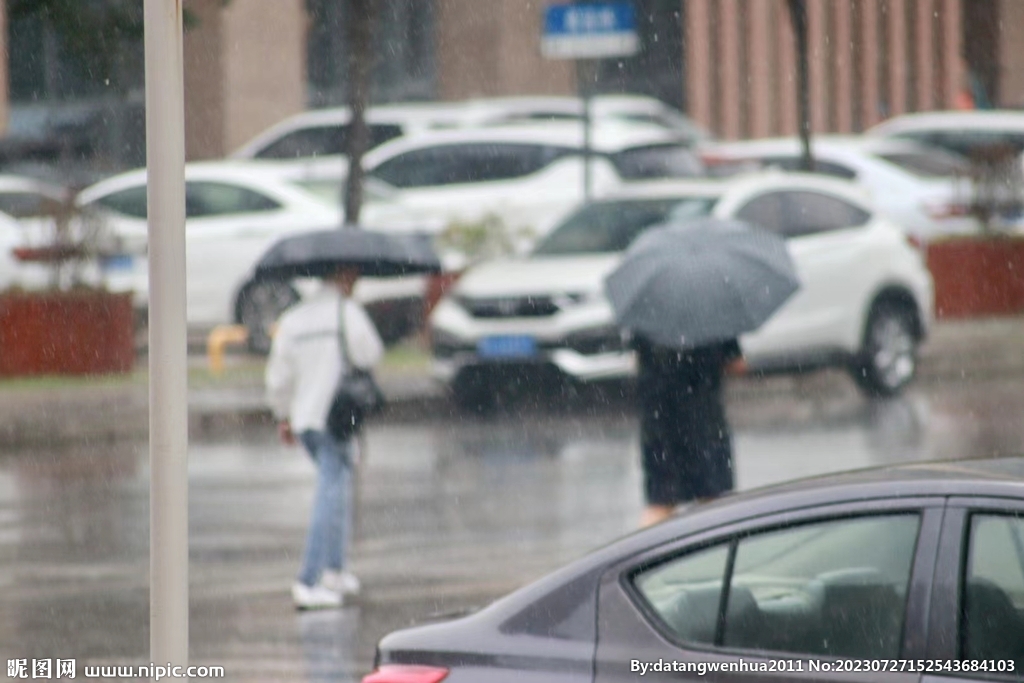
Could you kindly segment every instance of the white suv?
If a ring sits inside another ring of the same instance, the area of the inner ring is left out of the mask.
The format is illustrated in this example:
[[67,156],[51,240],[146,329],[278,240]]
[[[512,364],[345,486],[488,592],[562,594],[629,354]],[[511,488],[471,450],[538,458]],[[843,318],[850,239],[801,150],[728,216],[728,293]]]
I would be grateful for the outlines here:
[[[583,100],[572,96],[519,96],[475,99],[456,102],[417,102],[377,105],[367,109],[368,148],[372,149],[394,138],[414,135],[433,130],[498,126],[521,123],[545,123],[580,121],[583,115]],[[232,158],[285,161],[340,155],[346,152],[351,114],[349,107],[332,107],[301,112],[272,126],[231,154]],[[598,95],[593,98],[591,114],[594,121],[612,121],[656,126],[676,134],[689,143],[707,140],[710,135],[677,110],[654,98],[636,95]]]
[[[864,189],[879,212],[894,221],[910,235],[923,242],[945,235],[976,233],[979,229],[978,220],[967,212],[971,196],[970,167],[965,159],[948,151],[907,140],[851,136],[815,136],[812,147],[817,173],[852,180]],[[800,170],[802,149],[798,138],[778,138],[705,145],[701,150],[706,162],[747,163],[793,171]]]
[[603,293],[603,279],[617,264],[624,250],[640,232],[658,223],[705,215],[741,219],[786,236],[803,286],[762,328],[740,339],[751,370],[761,372],[806,370],[830,366],[846,367],[866,394],[887,395],[898,393],[915,374],[917,347],[926,336],[932,317],[932,280],[917,250],[910,245],[898,227],[876,215],[854,184],[821,176],[772,172],[725,181],[663,181],[585,206],[563,221],[527,258],[485,263],[467,271],[451,294],[440,302],[431,317],[435,376],[450,384],[459,403],[466,407],[481,406],[492,400],[501,383],[525,369],[554,366],[563,374],[582,381],[626,377],[634,373],[634,363]]
[[[367,225],[384,230],[400,230],[412,227],[437,234],[453,223],[473,223],[494,215],[508,228],[540,237],[582,200],[585,174],[583,126],[572,121],[425,133],[389,142],[367,154],[363,161],[369,178],[388,195],[388,201],[367,204],[361,220]],[[603,121],[592,126],[590,169],[594,197],[619,188],[624,182],[642,179],[704,175],[702,162],[676,133],[651,125]]]

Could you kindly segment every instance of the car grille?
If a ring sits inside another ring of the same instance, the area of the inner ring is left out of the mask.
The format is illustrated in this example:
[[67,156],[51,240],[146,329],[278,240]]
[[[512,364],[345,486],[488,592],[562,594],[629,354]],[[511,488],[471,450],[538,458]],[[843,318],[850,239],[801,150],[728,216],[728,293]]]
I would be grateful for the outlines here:
[[461,305],[475,318],[527,318],[551,316],[558,312],[559,308],[549,296],[525,296],[519,297],[485,298],[475,299],[464,298],[460,300]]

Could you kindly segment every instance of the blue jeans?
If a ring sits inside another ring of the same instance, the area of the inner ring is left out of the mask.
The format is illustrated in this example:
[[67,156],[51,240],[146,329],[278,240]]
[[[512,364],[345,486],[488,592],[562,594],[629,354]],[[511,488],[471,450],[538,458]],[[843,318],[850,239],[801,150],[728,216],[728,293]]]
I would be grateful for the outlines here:
[[317,481],[310,524],[301,569],[297,580],[308,586],[316,585],[325,569],[340,571],[344,566],[346,546],[349,540],[352,526],[351,455],[352,442],[337,443],[328,433],[316,431],[305,431],[299,437],[317,467]]

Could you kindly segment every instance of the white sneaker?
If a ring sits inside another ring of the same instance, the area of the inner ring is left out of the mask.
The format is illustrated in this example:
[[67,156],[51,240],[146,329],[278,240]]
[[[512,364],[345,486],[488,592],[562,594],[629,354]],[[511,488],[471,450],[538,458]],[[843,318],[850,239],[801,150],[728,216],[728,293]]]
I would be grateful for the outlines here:
[[336,608],[342,606],[342,595],[338,592],[320,584],[310,587],[300,582],[295,582],[292,587],[292,596],[296,608],[302,610]]
[[354,596],[359,594],[361,590],[361,584],[358,578],[350,572],[344,571],[324,570],[321,577],[321,584],[325,587],[342,595],[349,595]]

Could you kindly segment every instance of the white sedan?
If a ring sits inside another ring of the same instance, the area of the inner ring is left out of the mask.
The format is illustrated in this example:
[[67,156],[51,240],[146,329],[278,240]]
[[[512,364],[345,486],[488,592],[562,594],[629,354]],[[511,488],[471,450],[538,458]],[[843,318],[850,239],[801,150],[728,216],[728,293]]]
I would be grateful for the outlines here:
[[1017,110],[971,110],[922,112],[897,116],[882,122],[867,130],[865,135],[871,137],[904,139],[943,148],[967,156],[995,148],[1006,147],[1018,153],[1024,151],[1024,112]]
[[[919,241],[923,242],[941,235],[973,233],[979,229],[978,221],[967,212],[971,200],[970,169],[966,159],[946,151],[912,141],[869,137],[815,136],[812,140],[812,152],[818,173],[855,181],[867,191],[874,206]],[[749,162],[759,167],[775,167],[791,171],[800,170],[802,146],[797,138],[778,138],[706,145],[702,149],[702,156],[708,164]]]
[[741,219],[786,237],[803,287],[760,329],[740,340],[751,369],[764,372],[804,370],[830,366],[847,367],[860,387],[870,394],[890,395],[899,392],[915,374],[917,345],[926,337],[932,317],[932,280],[919,255],[896,225],[879,216],[853,183],[815,175],[770,172],[726,181],[655,182],[578,209],[541,242],[530,257],[484,263],[466,272],[450,296],[440,301],[431,318],[435,376],[451,385],[457,400],[466,407],[485,405],[514,373],[552,365],[571,378],[586,381],[630,376],[635,367],[603,292],[603,281],[635,237],[654,224],[706,215]]
[[[226,323],[241,322],[249,327],[254,348],[266,346],[266,330],[279,312],[299,298],[292,286],[277,284],[255,285],[251,280],[252,269],[260,256],[278,239],[295,232],[341,225],[340,210],[330,204],[282,180],[274,168],[261,169],[250,164],[214,162],[190,164],[186,168],[187,319],[190,326],[203,329]],[[148,301],[147,221],[146,171],[137,170],[106,179],[80,192],[77,201],[80,208],[100,214],[114,243],[107,248],[112,253],[103,261],[108,280],[119,283],[130,282],[136,292],[136,304],[143,308]]]
[[[347,148],[351,113],[349,107],[331,107],[302,112],[285,119],[262,132],[230,155],[235,159],[254,159],[274,161],[305,159],[343,154]],[[368,147],[373,148],[394,138],[438,127],[449,127],[459,125],[458,105],[446,103],[408,103],[371,106],[365,116],[369,136]]]

